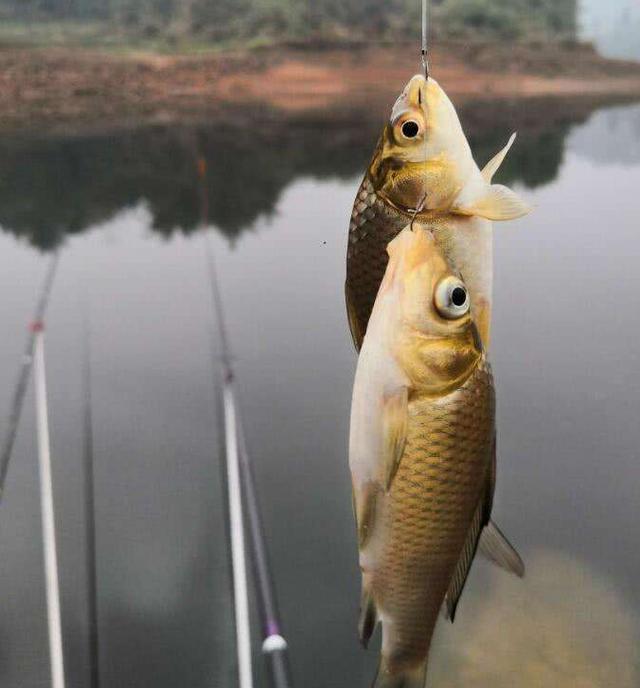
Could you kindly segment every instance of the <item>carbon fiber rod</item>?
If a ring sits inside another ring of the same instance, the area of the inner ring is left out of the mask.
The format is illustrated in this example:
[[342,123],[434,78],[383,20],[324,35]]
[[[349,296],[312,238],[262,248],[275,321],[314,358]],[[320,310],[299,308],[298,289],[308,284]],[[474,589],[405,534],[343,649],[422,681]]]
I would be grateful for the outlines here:
[[4,494],[4,488],[9,465],[18,429],[29,379],[33,364],[35,343],[38,329],[45,317],[51,291],[59,262],[59,254],[57,250],[51,257],[45,276],[23,351],[23,354],[17,379],[13,394],[8,423],[4,438],[0,455],[0,501]]
[[[223,303],[213,253],[205,236],[209,279],[214,313],[220,340],[220,360],[223,377],[223,392],[227,401],[233,405],[235,424],[235,437],[226,437],[225,441],[237,448],[243,507],[246,516],[254,578],[255,589],[262,630],[262,651],[266,661],[271,684],[275,688],[292,688],[287,642],[282,631],[273,576],[269,560],[267,544],[254,476],[253,463],[248,450],[241,416],[237,400],[236,379],[231,348],[227,330]],[[208,206],[206,194],[206,161],[199,157],[198,164],[202,195],[201,201],[202,229],[208,227]]]

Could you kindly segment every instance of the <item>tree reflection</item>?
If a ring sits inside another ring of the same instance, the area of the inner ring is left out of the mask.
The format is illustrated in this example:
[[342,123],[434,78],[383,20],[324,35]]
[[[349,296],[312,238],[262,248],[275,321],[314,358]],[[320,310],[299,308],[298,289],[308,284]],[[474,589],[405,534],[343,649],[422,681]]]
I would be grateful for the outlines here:
[[[0,137],[0,226],[45,251],[58,245],[66,235],[79,233],[100,222],[107,221],[118,212],[144,202],[150,210],[153,231],[166,237],[177,231],[188,233],[196,230],[200,218],[199,183],[195,160],[201,154],[207,161],[207,190],[210,222],[231,238],[252,227],[257,218],[273,215],[282,191],[298,177],[350,178],[361,174],[369,159],[383,122],[378,112],[342,111],[289,115],[253,108],[248,112],[228,112],[220,121],[204,126],[152,126],[124,131],[69,137],[44,136]],[[459,110],[478,163],[482,165],[503,146],[511,130],[520,129],[520,137],[499,173],[499,181],[533,187],[553,181],[562,162],[566,137],[572,126],[585,120],[595,104],[534,101],[507,103],[465,103]]]

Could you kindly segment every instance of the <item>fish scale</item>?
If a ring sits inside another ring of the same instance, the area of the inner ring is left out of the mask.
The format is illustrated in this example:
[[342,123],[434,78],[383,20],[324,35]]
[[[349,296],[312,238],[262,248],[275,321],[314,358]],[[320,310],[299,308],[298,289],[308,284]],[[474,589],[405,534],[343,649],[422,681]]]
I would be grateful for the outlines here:
[[[476,510],[486,488],[479,476],[487,475],[492,455],[494,400],[493,382],[489,364],[484,359],[461,388],[441,399],[420,396],[410,399],[407,441],[397,474],[388,494],[380,521],[376,525],[381,549],[379,562],[371,576],[372,593],[383,622],[385,642],[389,642],[391,653],[387,658],[390,671],[398,671],[424,662],[441,605],[462,552]],[[392,627],[384,628],[384,617],[393,618]]]
[[359,189],[350,224],[347,253],[347,277],[346,288],[349,295],[348,301],[352,304],[355,311],[355,319],[362,331],[356,342],[357,347],[360,347],[375,300],[378,289],[384,275],[388,261],[386,246],[403,229],[409,218],[382,201],[377,195],[369,178],[365,177]]

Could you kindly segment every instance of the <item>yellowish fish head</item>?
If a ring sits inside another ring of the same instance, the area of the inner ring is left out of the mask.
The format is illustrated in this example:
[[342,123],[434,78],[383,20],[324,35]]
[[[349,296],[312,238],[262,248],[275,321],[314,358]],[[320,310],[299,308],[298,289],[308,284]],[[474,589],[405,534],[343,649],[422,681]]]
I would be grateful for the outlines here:
[[394,357],[409,379],[413,388],[429,394],[445,394],[460,386],[471,374],[481,358],[483,349],[470,309],[470,295],[464,282],[448,265],[429,230],[416,222],[402,231],[388,246],[389,259],[388,275],[382,289],[393,290],[393,302],[396,309],[396,326],[391,336],[391,346]]
[[410,212],[419,208],[426,210],[447,210],[463,186],[475,165],[470,149],[454,107],[447,95],[434,79],[416,75],[408,83],[394,105],[389,121],[383,131],[368,171],[369,177],[377,193],[387,202],[401,211]]

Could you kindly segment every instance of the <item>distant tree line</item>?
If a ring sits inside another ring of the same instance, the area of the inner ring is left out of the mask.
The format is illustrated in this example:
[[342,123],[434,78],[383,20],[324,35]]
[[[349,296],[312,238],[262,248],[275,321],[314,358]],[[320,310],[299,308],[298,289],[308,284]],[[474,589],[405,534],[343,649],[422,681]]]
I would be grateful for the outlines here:
[[[390,38],[406,36],[407,31],[417,31],[420,11],[419,0],[0,0],[0,17],[27,20],[100,20],[109,22],[124,30],[143,35],[194,36],[221,41],[257,37],[299,39],[317,38],[334,39]],[[577,19],[577,0],[431,0],[433,29],[445,35],[511,38],[572,38],[576,35]]]

